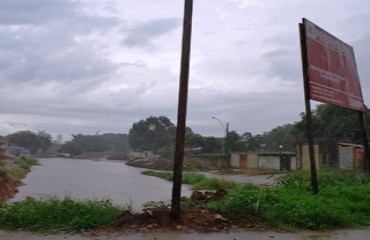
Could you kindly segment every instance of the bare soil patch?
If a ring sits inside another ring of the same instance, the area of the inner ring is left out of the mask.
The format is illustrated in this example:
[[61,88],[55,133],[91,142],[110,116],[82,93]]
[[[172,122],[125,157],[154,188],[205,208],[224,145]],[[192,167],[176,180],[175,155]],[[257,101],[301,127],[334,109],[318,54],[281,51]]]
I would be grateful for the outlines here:
[[[118,217],[109,225],[96,231],[95,233],[116,232],[138,232],[159,231],[182,232],[204,232],[202,233],[213,232],[228,231],[232,229],[251,229],[255,227],[258,222],[258,218],[247,214],[229,213],[221,213],[201,208],[187,209],[183,209],[178,220],[171,219],[171,210],[169,206],[162,205],[162,206],[147,208],[139,213],[134,213],[127,211]],[[190,198],[183,198],[182,201],[188,205],[199,206],[199,203],[203,203],[212,200],[220,200],[225,196],[226,192],[225,190],[220,190],[215,192],[206,192],[194,191]]]
[[251,229],[255,227],[258,222],[258,219],[252,216],[246,214],[224,213],[219,213],[212,211],[203,209],[189,210],[182,210],[181,213],[180,219],[176,220],[172,219],[170,215],[170,207],[157,207],[155,208],[149,208],[140,213],[135,213],[125,212],[109,225],[96,231],[95,233],[114,232],[138,232],[159,231],[182,232],[204,232],[202,233],[213,232],[228,231],[232,229]]

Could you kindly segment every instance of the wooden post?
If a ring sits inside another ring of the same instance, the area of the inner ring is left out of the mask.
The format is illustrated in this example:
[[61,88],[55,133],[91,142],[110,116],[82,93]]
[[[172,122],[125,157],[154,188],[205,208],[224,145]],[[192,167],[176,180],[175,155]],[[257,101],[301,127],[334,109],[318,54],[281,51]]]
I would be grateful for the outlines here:
[[190,60],[191,40],[192,18],[193,0],[185,0],[184,17],[183,27],[182,50],[181,66],[180,75],[180,84],[178,104],[177,129],[176,136],[175,156],[173,172],[173,188],[172,192],[171,213],[171,217],[176,220],[180,218],[181,207],[180,206],[183,165],[185,142],[186,115],[187,109],[187,98],[188,88],[189,70]]
[[305,28],[303,24],[299,24],[300,36],[301,51],[302,57],[303,77],[304,81],[305,105],[306,113],[307,135],[309,146],[310,165],[311,173],[311,183],[313,194],[318,194],[319,192],[317,176],[316,164],[314,156],[314,145],[312,121],[312,117],[310,101],[310,97],[309,78],[308,71],[307,52],[305,36]]

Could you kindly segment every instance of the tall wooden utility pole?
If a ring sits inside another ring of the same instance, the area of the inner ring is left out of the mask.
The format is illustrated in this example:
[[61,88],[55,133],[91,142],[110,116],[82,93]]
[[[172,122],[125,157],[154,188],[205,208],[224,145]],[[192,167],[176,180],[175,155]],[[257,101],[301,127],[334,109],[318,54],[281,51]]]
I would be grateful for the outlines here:
[[171,213],[171,217],[176,220],[180,218],[181,207],[180,207],[182,179],[183,165],[185,142],[186,115],[187,109],[187,98],[188,88],[189,70],[190,60],[191,40],[192,18],[193,0],[185,0],[184,17],[183,28],[182,51],[181,65],[180,76],[180,84],[178,104],[177,129],[176,136],[175,156],[173,174],[173,187],[172,194]]

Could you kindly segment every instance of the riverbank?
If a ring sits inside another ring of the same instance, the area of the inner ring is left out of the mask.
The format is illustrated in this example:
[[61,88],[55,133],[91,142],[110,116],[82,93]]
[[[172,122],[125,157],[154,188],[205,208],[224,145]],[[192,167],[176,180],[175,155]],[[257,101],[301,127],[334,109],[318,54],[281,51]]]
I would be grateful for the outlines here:
[[[109,226],[94,226],[104,234],[134,232],[152,233],[158,231],[181,232],[213,232],[217,231],[230,232],[265,228],[266,230],[277,229],[289,231],[304,229],[326,229],[367,226],[370,221],[367,214],[369,205],[370,179],[366,176],[348,171],[320,170],[319,174],[321,186],[320,196],[313,196],[309,191],[309,174],[303,171],[291,172],[279,181],[280,185],[272,187],[260,187],[250,184],[245,184],[228,189],[221,201],[204,201],[209,195],[198,197],[198,203],[193,202],[195,196],[183,199],[182,204],[184,221],[174,221],[169,218],[169,210],[168,206],[172,184],[163,180],[142,175],[142,169],[127,166],[122,162],[51,158],[39,160],[42,166],[36,166],[24,181],[26,183],[14,199],[2,209],[2,213],[13,207],[12,202],[17,201],[14,205],[15,210],[22,206],[20,202],[30,196],[37,198],[41,196],[65,196],[66,190],[71,199],[113,199],[117,204],[129,203],[133,206],[140,202],[139,207],[144,206],[144,211],[122,212],[110,220]],[[22,219],[22,225],[25,221],[25,216],[18,217],[9,210],[7,216],[17,219]],[[34,229],[33,226],[29,227],[14,225],[16,229]],[[29,207],[32,211],[31,217],[35,217],[34,204]],[[11,222],[6,219],[5,224]]]
[[[200,171],[219,170],[227,168],[227,161],[224,159],[200,159],[189,157],[184,158],[183,170],[188,171]],[[129,166],[144,168],[156,170],[172,171],[174,162],[173,160],[164,158],[135,158],[125,162]]]
[[21,167],[16,164],[16,159],[3,155],[2,158],[5,158],[1,160],[0,161],[0,202],[3,202],[14,196],[18,191],[18,187],[22,185],[22,180],[30,170],[29,168],[26,169]]
[[0,161],[1,161],[0,165],[2,169],[0,172],[0,202],[3,202],[12,197],[17,193],[17,189],[22,183],[21,178],[25,176],[27,172],[26,171],[15,166],[14,161],[14,159],[10,159],[9,158],[1,160]]

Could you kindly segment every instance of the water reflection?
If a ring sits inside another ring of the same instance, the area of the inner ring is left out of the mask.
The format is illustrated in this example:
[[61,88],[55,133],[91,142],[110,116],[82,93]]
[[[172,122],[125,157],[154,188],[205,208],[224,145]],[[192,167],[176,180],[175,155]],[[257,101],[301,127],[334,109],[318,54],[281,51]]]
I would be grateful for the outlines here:
[[[18,192],[12,201],[22,200],[27,196],[31,196],[37,198],[43,198],[53,196],[60,198],[67,196],[77,199],[85,199],[96,200],[109,199],[115,204],[120,205],[131,204],[135,210],[141,209],[143,203],[150,201],[168,201],[171,199],[172,183],[158,178],[142,175],[141,171],[145,170],[128,166],[121,162],[115,161],[101,161],[58,158],[39,159],[41,166],[34,166],[30,172],[23,181],[25,185],[20,187]],[[188,186],[182,186],[182,196],[189,196],[191,191]]]

